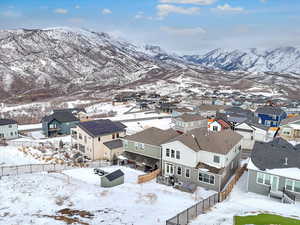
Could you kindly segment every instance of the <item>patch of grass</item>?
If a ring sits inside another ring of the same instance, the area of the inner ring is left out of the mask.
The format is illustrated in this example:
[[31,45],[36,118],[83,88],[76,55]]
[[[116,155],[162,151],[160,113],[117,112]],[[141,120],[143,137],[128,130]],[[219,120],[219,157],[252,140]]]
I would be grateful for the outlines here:
[[284,217],[276,215],[268,214],[258,214],[260,215],[242,216],[235,216],[235,225],[249,225],[247,224],[256,225],[300,225],[300,220],[295,219],[291,218]]

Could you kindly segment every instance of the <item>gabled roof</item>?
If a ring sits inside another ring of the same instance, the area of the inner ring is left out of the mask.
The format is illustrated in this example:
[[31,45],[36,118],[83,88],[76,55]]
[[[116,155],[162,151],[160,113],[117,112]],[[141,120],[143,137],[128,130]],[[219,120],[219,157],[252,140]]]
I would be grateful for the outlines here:
[[48,122],[48,123],[55,119],[56,120],[62,123],[69,122],[79,121],[79,119],[74,116],[71,112],[67,111],[59,111],[61,112],[56,112],[51,115],[43,117],[42,122]]
[[[270,142],[267,143],[263,142],[255,142],[252,152],[251,156],[251,160],[255,166],[261,170],[269,169],[292,168],[297,167],[295,168],[300,168],[300,146],[293,146],[288,142],[281,138],[277,138]],[[287,164],[284,163],[287,157]]]
[[222,105],[214,105],[202,104],[204,105],[200,105],[199,108],[200,111],[216,111],[228,108],[230,106]]
[[119,168],[118,170],[114,171],[115,172],[109,173],[109,174],[105,176],[109,181],[112,181],[117,179],[125,175],[124,174]]
[[175,137],[179,136],[180,134],[174,130],[173,129],[163,130],[155,127],[151,127],[135,134],[124,137],[125,140],[128,140],[146,144],[157,146],[159,146],[164,143]]
[[121,132],[124,131],[126,126],[123,124],[119,122],[114,122],[108,119],[103,119],[99,120],[90,121],[82,122],[81,122],[77,125],[89,134],[94,137],[103,136],[101,135],[109,134],[117,132]]
[[227,128],[231,128],[231,125],[227,122],[221,119],[218,119],[217,122],[221,125],[223,129]]
[[299,121],[300,121],[300,116],[296,116],[296,117],[287,118],[281,121],[280,125],[285,125]]
[[186,112],[192,112],[194,111],[188,108],[184,107],[182,108],[178,108],[173,111],[185,113]]
[[16,124],[18,123],[14,120],[10,119],[0,119],[0,126],[5,125]]
[[243,137],[239,134],[229,129],[224,130],[219,132],[209,132],[202,129],[195,129],[173,139],[167,142],[170,143],[176,141],[178,141],[182,143],[193,150],[197,152],[201,150],[214,153],[226,155],[234,146],[240,142]]
[[86,110],[83,108],[68,108],[64,109],[55,109],[53,110],[54,114],[56,112],[66,112],[67,111],[73,113],[83,112],[86,113]]
[[265,106],[257,108],[256,113],[263,114],[272,115],[276,115],[278,116],[284,113],[285,113],[281,108],[272,106]]
[[114,149],[121,148],[123,146],[122,141],[123,140],[117,139],[109,141],[103,143],[107,148],[112,150]]
[[175,120],[179,119],[185,122],[189,122],[203,120],[207,120],[206,118],[200,115],[193,114],[189,114],[185,113],[180,116],[175,118],[177,119]]

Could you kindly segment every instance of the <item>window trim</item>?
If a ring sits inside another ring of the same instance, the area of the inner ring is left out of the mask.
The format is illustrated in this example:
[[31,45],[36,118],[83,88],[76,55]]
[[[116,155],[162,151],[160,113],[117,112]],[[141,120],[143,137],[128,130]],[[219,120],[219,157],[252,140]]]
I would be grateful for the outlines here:
[[[213,158],[213,162],[219,164],[220,164],[221,159],[220,156],[216,155],[214,155]],[[215,157],[219,158],[218,159],[218,162],[215,161]]]
[[[185,178],[189,178],[190,180],[191,176],[191,169],[187,168],[185,168],[184,174]],[[189,176],[186,176],[187,172],[186,174],[186,171],[189,171]]]
[[[216,176],[211,174],[206,173],[200,170],[198,172],[198,180],[201,184],[202,183],[210,185],[213,185],[213,187],[216,183]],[[212,184],[209,182],[201,181],[199,178],[200,174],[204,174],[209,176],[209,181],[210,179],[210,177],[214,177],[214,183]]]
[[[182,176],[182,167],[181,166],[177,166],[176,175],[181,176]],[[179,175],[178,170],[180,167],[180,173]]]
[[291,180],[293,184],[292,187],[293,190],[288,190],[287,188],[287,190],[296,194],[300,194],[300,190],[299,192],[295,191],[295,186],[296,182],[299,182],[300,184],[300,181],[287,178],[285,178],[285,190],[286,188],[288,179],[290,182]]
[[[259,172],[257,172],[256,179],[256,183],[260,185],[263,185],[269,187],[272,185],[272,182],[273,176],[280,178],[279,177],[271,174]],[[258,182],[258,175],[259,173],[263,175],[263,183]],[[270,176],[270,185],[266,184],[265,183],[265,179],[266,175]]]
[[166,157],[170,157],[170,149],[168,148],[166,148]]

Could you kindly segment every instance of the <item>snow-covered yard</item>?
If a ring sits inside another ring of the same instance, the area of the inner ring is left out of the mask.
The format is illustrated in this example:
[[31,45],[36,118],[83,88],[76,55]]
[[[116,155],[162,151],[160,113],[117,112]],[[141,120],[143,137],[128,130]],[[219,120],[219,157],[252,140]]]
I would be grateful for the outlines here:
[[[181,192],[170,187],[158,184],[154,181],[143,184],[137,184],[137,176],[144,173],[139,171],[124,167],[112,166],[103,169],[107,171],[113,171],[119,168],[125,173],[125,183],[113,188],[103,188],[99,187],[100,179],[97,175],[94,175],[92,169],[77,169],[63,172],[71,177],[69,183],[65,175],[59,174],[46,174],[44,173],[11,177],[3,177],[0,184],[0,197],[1,201],[0,214],[0,224],[36,224],[40,225],[47,224],[67,224],[59,220],[66,216],[70,218],[76,219],[87,224],[124,225],[164,225],[166,220],[203,198],[215,193],[198,188],[197,194],[190,194]],[[78,216],[63,215],[57,211],[68,208],[78,210],[85,210],[94,215],[92,218],[85,218]]]
[[233,217],[237,215],[241,215],[256,214],[262,212],[268,213],[272,213],[288,217],[294,216],[298,216],[300,220],[300,204],[296,203],[295,205],[291,204],[284,204],[280,202],[280,200],[273,199],[266,196],[260,195],[253,193],[247,193],[247,173],[245,173],[235,187],[229,198],[223,202],[216,205],[206,214],[201,215],[196,218],[190,225],[233,225]]
[[28,155],[26,155],[20,151],[19,152],[18,147],[10,146],[0,146],[0,166],[18,165],[23,164],[30,164],[41,163],[41,162]]

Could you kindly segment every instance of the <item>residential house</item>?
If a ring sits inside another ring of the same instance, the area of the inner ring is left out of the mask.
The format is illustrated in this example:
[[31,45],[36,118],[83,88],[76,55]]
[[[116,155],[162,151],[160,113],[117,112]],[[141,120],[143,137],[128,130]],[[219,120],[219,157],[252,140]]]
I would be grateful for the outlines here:
[[217,118],[221,118],[225,120],[226,121],[231,123],[232,128],[234,128],[236,124],[242,123],[247,121],[248,122],[253,122],[257,121],[257,119],[252,111],[238,107],[234,106],[236,107],[230,107],[225,109],[224,112],[225,113],[219,113],[217,114]]
[[208,131],[212,131],[217,132],[228,129],[231,129],[231,125],[230,123],[225,121],[221,119],[208,119]]
[[50,137],[61,135],[69,135],[70,133],[71,128],[75,127],[79,122],[79,119],[72,114],[71,112],[67,111],[58,111],[48,116],[43,117],[41,123],[42,121],[42,129],[45,136]]
[[3,139],[7,140],[12,139],[18,138],[18,125],[16,121],[9,119],[0,119],[0,140]]
[[184,114],[196,114],[196,112],[188,108],[184,107],[180,108],[177,108],[172,111],[172,117],[174,118],[180,116]]
[[122,146],[122,142],[120,138],[125,136],[126,132],[126,126],[119,122],[114,122],[108,119],[100,119],[102,120],[97,120],[82,122],[78,123],[76,127],[72,129],[71,142],[74,149],[80,152],[92,160],[112,160],[122,154],[123,150]]
[[287,118],[287,115],[285,111],[278,107],[266,105],[266,106],[261,107],[256,110],[255,113],[259,120],[258,122],[261,124],[272,127],[277,127],[281,124],[279,123],[286,118]]
[[217,191],[221,191],[228,182],[239,166],[241,151],[241,144],[242,136],[230,130],[226,130],[218,132],[208,132],[201,129],[195,129],[179,136],[161,145],[162,147],[162,176],[168,179],[184,183],[192,183],[205,188]]
[[264,195],[281,199],[283,202],[292,203],[300,200],[300,147],[292,145],[283,139],[281,138],[277,138],[268,143],[260,142],[256,142],[252,151],[251,158],[248,167],[248,191]]
[[294,141],[299,141],[300,139],[300,116],[296,116],[296,117],[287,118],[281,121],[280,129],[279,131],[279,135],[283,138],[287,140]]
[[197,110],[198,110],[198,111],[200,115],[207,118],[211,118],[216,117],[217,113],[220,112],[224,112],[224,109],[228,108],[228,106],[222,105],[214,105],[202,104],[204,105],[200,105]]
[[207,118],[197,114],[189,114],[185,113],[178,117],[174,118],[173,119],[173,123],[175,124],[174,129],[179,132],[184,133],[185,133],[190,130],[192,130],[198,128],[207,128],[207,122],[208,122]]
[[243,138],[241,143],[242,149],[252,150],[254,145],[255,141],[267,142],[273,140],[274,136],[273,132],[270,131],[270,127],[255,123],[246,122],[242,122],[244,123],[237,124],[233,130],[243,136]]
[[124,156],[128,159],[129,163],[133,163],[136,167],[145,171],[154,170],[161,167],[161,149],[160,145],[166,142],[175,137],[181,135],[172,129],[163,130],[153,127],[149,128],[135,134],[127,136],[123,138],[123,142]]

